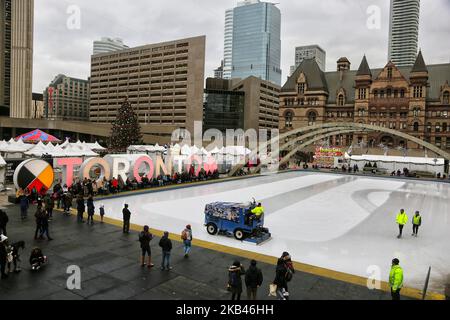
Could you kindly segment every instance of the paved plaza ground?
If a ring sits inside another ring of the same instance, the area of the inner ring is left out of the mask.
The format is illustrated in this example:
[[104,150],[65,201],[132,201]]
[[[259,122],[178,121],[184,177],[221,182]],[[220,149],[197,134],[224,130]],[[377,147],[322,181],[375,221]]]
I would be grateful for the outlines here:
[[[18,206],[6,206],[10,220],[8,227],[8,235],[12,241],[25,240],[26,248],[22,255],[22,263],[23,271],[19,274],[11,274],[7,280],[0,280],[0,300],[20,299],[33,300],[102,300],[106,299],[121,300],[127,299],[142,300],[229,300],[231,295],[226,291],[227,269],[237,258],[248,268],[249,261],[232,255],[194,246],[190,259],[184,259],[181,242],[173,241],[172,264],[174,269],[170,271],[160,271],[161,253],[158,245],[159,239],[155,238],[152,242],[152,249],[155,269],[140,268],[139,261],[140,252],[137,231],[124,236],[118,226],[97,223],[93,226],[77,224],[75,216],[68,217],[56,212],[50,226],[50,233],[54,240],[50,242],[43,240],[37,241],[33,240],[35,224],[34,219],[34,207],[30,208],[28,221],[20,221]],[[290,286],[291,299],[308,300],[352,300],[356,299],[371,300],[386,300],[391,298],[388,293],[375,290],[371,291],[364,287],[305,273],[297,272]],[[29,254],[33,246],[40,246],[51,262],[37,273],[31,273],[28,262]],[[81,290],[67,290],[66,285],[68,276],[67,267],[75,264],[81,268],[82,276]],[[264,274],[264,283],[259,292],[259,299],[274,299],[267,296],[269,283],[274,279],[275,265],[258,263]]]

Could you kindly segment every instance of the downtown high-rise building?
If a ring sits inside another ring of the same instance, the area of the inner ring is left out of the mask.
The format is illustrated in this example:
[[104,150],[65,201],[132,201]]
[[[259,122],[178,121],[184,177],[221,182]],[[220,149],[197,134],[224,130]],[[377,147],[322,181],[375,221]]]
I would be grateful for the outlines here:
[[32,82],[33,60],[33,33],[34,11],[34,0],[0,0],[0,45],[1,49],[0,62],[0,115],[16,118],[32,118]]
[[420,9],[420,0],[391,0],[390,7],[390,23],[389,46],[388,60],[393,62],[397,66],[413,66],[416,59],[418,50],[419,27]]
[[[281,85],[281,19],[281,15],[280,11],[275,4],[264,2],[257,0],[247,0],[239,3],[232,11],[232,17],[229,9],[226,13],[225,52],[225,63],[224,78],[238,78],[243,79],[252,76]],[[231,48],[229,48],[230,31],[230,24],[232,24]],[[230,64],[229,59],[231,51],[231,75],[229,75],[229,70]]]
[[290,73],[291,76],[294,73],[297,67],[306,59],[315,59],[321,70],[325,72],[326,66],[326,52],[320,46],[316,45],[309,45],[307,46],[299,46],[295,48],[295,65],[291,66]]
[[233,9],[227,9],[225,15],[225,19],[224,42],[224,56],[223,79],[231,79],[232,63],[232,57],[233,35]]
[[54,79],[45,90],[43,95],[44,105],[44,114],[45,118],[53,120],[64,120],[87,121],[89,120],[89,109],[90,105],[89,94],[90,89],[89,80],[79,79],[60,74],[55,77]]
[[122,39],[118,38],[113,38],[103,37],[99,40],[94,41],[93,46],[93,55],[104,53],[112,52],[129,48],[128,46],[124,44]]
[[172,133],[176,129],[186,129],[194,133],[194,121],[202,121],[203,113],[203,101],[206,36],[199,36],[190,38],[130,48],[118,51],[94,55],[91,58],[90,99],[90,122],[110,123],[116,120],[118,110],[126,98],[130,102],[141,124],[149,128],[144,132],[157,138],[158,143],[169,143]]

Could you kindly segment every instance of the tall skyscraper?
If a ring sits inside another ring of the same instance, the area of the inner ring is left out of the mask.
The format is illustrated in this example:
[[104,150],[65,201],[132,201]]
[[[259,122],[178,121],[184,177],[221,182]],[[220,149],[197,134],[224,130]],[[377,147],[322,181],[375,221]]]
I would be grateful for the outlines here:
[[33,31],[34,9],[34,0],[0,0],[0,45],[2,54],[0,56],[0,115],[18,118],[30,118],[32,115],[32,81],[33,59]]
[[418,50],[419,27],[420,7],[420,0],[391,0],[390,9],[390,24],[389,47],[389,60],[398,66],[413,66],[416,59]]
[[231,79],[232,63],[232,57],[233,35],[233,9],[226,10],[225,19],[224,42],[224,61],[223,78],[227,79]]
[[257,0],[249,0],[240,3],[233,10],[233,25],[232,48],[232,64],[231,77],[244,79],[250,76],[253,76],[281,85],[281,70],[280,66],[281,58],[281,15],[280,11],[275,4],[264,2]]
[[122,39],[118,38],[112,38],[102,37],[101,40],[94,41],[93,48],[93,53],[94,55],[104,53],[112,52],[129,48],[128,46],[124,44]]
[[325,72],[326,64],[326,52],[320,46],[316,45],[311,45],[307,46],[300,46],[295,48],[295,65],[291,67],[291,75],[294,73],[296,68],[306,59],[315,59],[321,70]]

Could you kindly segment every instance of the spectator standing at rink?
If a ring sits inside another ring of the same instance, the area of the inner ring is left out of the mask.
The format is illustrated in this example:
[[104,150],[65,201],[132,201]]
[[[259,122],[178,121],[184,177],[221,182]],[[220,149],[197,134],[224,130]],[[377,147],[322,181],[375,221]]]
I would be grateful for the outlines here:
[[403,270],[399,265],[399,260],[396,258],[392,260],[392,265],[389,277],[389,283],[391,290],[392,301],[393,300],[400,300],[400,292],[402,288],[403,284]]
[[232,266],[229,267],[228,272],[229,278],[228,287],[232,294],[231,300],[240,300],[243,289],[242,288],[242,279],[241,277],[246,273],[244,268],[240,262],[239,261],[235,261]]
[[128,208],[128,204],[125,204],[124,207],[123,212],[122,210],[123,216],[123,231],[124,235],[125,233],[127,234],[129,233],[130,223],[131,213]]
[[402,236],[403,229],[405,225],[406,225],[408,221],[408,217],[403,208],[400,212],[397,216],[396,221],[399,226],[399,234],[397,238],[400,239]]
[[252,260],[250,266],[246,272],[245,277],[245,282],[247,289],[247,294],[248,300],[256,300],[257,298],[257,292],[258,288],[262,285],[263,281],[263,275],[261,271],[257,266],[257,262],[254,260]]
[[162,249],[162,259],[161,270],[172,270],[172,268],[170,265],[170,258],[172,247],[172,243],[170,239],[169,238],[169,232],[165,231],[163,236],[160,240],[159,245]]
[[183,240],[184,248],[184,253],[185,253],[184,257],[187,258],[189,257],[189,254],[191,250],[192,244],[192,238],[193,240],[192,233],[192,229],[191,225],[187,225],[185,229],[182,232],[181,239]]
[[150,232],[148,226],[144,226],[144,227],[143,231],[139,234],[139,240],[142,252],[141,257],[141,267],[145,267],[145,257],[147,254],[148,258],[148,268],[151,268],[155,265],[151,263],[151,251],[150,242],[153,238],[153,236]]
[[105,214],[105,210],[104,205],[101,205],[100,207],[100,211],[101,223],[103,223],[103,219]]
[[77,221],[80,223],[84,223],[83,217],[85,210],[85,204],[83,195],[80,193],[78,196],[76,201],[77,205]]
[[416,211],[415,215],[414,215],[412,223],[413,223],[413,232],[412,236],[418,237],[418,232],[420,225],[421,227],[422,222],[422,218],[419,212],[420,211]]
[[93,226],[94,222],[93,218],[95,211],[94,201],[92,195],[90,195],[87,201],[87,208],[88,218],[87,223]]

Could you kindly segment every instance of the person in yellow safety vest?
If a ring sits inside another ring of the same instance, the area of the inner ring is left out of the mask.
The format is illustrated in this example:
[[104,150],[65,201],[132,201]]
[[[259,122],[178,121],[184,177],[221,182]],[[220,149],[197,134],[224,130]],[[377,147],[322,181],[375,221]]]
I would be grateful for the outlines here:
[[400,292],[403,286],[403,270],[399,265],[399,260],[396,258],[392,260],[392,265],[389,277],[389,283],[391,290],[392,301],[393,300],[400,300]]
[[254,214],[256,219],[261,219],[261,218],[264,213],[264,208],[260,202],[251,212],[253,213],[251,214]]
[[413,232],[412,236],[418,237],[418,232],[419,228],[421,225],[422,221],[422,217],[420,215],[419,211],[416,211],[416,212],[413,218]]
[[399,232],[400,230],[398,237],[396,237],[400,239],[402,236],[402,232],[404,227],[407,223],[408,221],[408,217],[403,208],[400,212],[397,216],[396,221],[399,226]]

